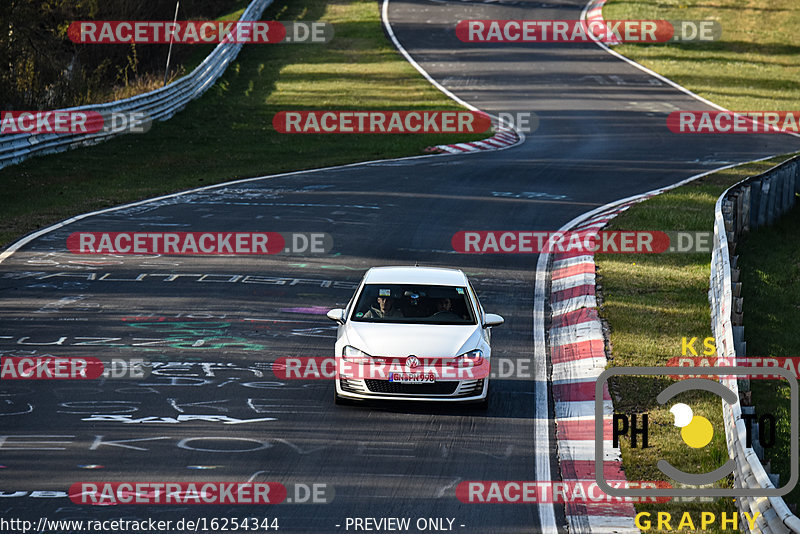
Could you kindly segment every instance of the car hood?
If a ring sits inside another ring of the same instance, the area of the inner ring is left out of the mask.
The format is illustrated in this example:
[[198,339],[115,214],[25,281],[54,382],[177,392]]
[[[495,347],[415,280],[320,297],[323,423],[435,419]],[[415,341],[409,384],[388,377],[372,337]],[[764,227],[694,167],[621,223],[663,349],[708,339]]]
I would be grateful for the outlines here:
[[362,323],[349,322],[345,330],[347,343],[373,356],[393,357],[404,357],[412,354],[421,357],[451,358],[478,347],[482,331],[478,325],[421,325]]

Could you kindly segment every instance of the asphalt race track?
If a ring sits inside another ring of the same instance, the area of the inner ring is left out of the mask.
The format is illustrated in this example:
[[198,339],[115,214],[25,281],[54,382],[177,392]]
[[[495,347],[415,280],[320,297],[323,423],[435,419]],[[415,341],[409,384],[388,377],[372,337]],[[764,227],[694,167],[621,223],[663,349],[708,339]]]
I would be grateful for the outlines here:
[[[555,230],[574,217],[610,201],[664,186],[712,168],[798,149],[798,139],[788,136],[680,136],[666,129],[665,116],[673,110],[703,110],[707,106],[606,53],[594,44],[480,45],[461,43],[454,35],[455,22],[462,19],[576,19],[584,6],[581,2],[392,0],[388,17],[400,42],[435,79],[466,101],[490,113],[534,111],[541,123],[521,146],[504,151],[386,161],[270,177],[190,193],[88,217],[41,236],[0,264],[0,356],[140,357],[160,365],[145,380],[23,381],[0,384],[0,515],[56,519],[243,517],[278,517],[282,532],[344,532],[347,517],[453,518],[456,532],[495,534],[541,532],[536,506],[464,504],[455,499],[455,486],[463,480],[537,480],[532,451],[553,447],[533,434],[533,419],[550,417],[534,411],[532,380],[494,380],[489,410],[407,404],[334,407],[330,380],[279,380],[270,364],[284,356],[332,356],[336,328],[323,313],[346,304],[365,269],[374,265],[414,264],[461,267],[470,277],[487,311],[504,315],[507,324],[493,330],[494,356],[532,358],[533,281],[537,255],[461,255],[452,251],[451,236],[461,230]],[[255,257],[147,256],[76,256],[66,251],[66,237],[75,231],[230,231],[327,232],[335,240],[332,254]],[[79,506],[41,491],[63,491],[79,481],[203,481],[207,480],[326,484],[336,492],[333,504],[283,504],[263,507]],[[563,510],[556,509],[557,522],[563,526]]]

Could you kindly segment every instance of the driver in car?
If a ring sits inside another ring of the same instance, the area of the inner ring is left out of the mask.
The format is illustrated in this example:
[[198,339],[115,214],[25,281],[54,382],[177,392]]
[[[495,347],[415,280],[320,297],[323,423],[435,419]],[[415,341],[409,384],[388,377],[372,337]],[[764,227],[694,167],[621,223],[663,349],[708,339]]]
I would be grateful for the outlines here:
[[440,319],[462,319],[452,309],[452,300],[449,298],[441,298],[436,301],[436,306],[437,310],[432,317]]
[[373,318],[400,318],[404,317],[403,313],[399,309],[394,307],[394,299],[390,296],[378,296],[377,301],[378,307],[372,306],[369,311],[366,312],[363,317],[366,319]]

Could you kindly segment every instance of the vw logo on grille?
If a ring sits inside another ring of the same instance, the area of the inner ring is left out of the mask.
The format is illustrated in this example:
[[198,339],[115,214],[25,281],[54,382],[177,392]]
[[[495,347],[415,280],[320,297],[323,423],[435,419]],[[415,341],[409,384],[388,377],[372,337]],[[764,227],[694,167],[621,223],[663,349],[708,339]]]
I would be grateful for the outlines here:
[[408,368],[412,368],[412,369],[417,367],[420,365],[420,361],[416,356],[412,355],[406,358],[405,363],[405,364]]

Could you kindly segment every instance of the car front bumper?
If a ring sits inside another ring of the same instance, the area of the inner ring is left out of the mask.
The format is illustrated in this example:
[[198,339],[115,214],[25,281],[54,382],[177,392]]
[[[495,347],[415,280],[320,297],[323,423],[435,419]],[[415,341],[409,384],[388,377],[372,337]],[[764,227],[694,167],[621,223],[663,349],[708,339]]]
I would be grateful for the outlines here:
[[342,398],[369,400],[390,400],[448,402],[471,402],[484,400],[487,396],[489,380],[485,378],[455,381],[440,381],[430,384],[406,384],[385,380],[345,378],[341,377],[336,380],[336,392]]

